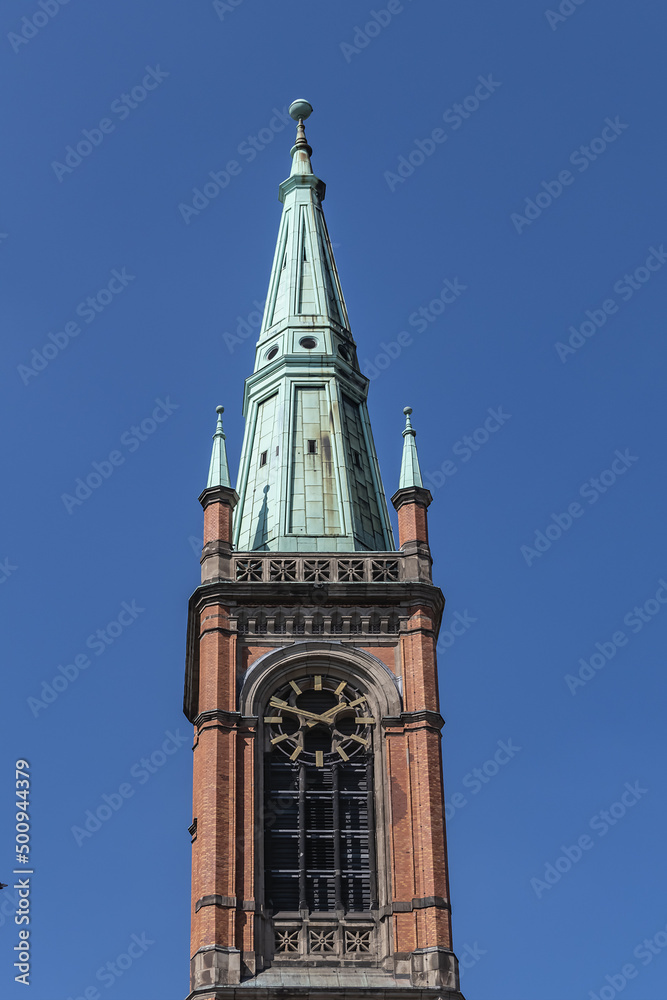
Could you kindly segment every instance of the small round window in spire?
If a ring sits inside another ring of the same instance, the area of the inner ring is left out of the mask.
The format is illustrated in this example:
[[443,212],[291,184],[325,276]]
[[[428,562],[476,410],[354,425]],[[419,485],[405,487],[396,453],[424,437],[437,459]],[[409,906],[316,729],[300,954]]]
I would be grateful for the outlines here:
[[275,358],[278,353],[278,348],[279,347],[275,346],[267,353],[266,357],[268,361],[270,361],[274,358]]
[[339,345],[338,350],[340,354],[346,361],[350,362],[350,353],[347,347],[343,345]]
[[308,350],[311,350],[317,346],[317,342],[314,338],[310,337],[303,337],[299,342],[300,346]]

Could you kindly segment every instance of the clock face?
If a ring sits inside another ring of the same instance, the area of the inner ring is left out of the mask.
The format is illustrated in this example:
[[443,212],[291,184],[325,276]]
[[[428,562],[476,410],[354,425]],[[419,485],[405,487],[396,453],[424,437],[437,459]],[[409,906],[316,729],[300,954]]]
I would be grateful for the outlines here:
[[371,727],[376,721],[369,713],[366,697],[348,682],[332,676],[313,673],[282,684],[270,697],[265,712],[264,721],[268,735],[268,749],[287,757],[292,761],[298,761],[325,768],[337,761],[346,761],[367,752],[371,746]]

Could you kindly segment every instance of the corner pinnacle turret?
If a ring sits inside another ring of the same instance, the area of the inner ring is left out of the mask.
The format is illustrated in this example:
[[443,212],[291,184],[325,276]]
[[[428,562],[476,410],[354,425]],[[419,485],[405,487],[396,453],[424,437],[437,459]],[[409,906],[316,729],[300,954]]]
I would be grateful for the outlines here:
[[207,489],[220,486],[231,488],[225,441],[226,437],[223,430],[222,417],[224,406],[219,406],[215,409],[218,414],[216,430],[213,439],[213,445],[207,485]]
[[410,419],[412,407],[405,407],[403,411],[406,417],[406,425],[403,432],[404,442],[401,470],[399,484],[399,489],[415,487],[422,488],[423,484],[416,447],[416,432],[412,426]]

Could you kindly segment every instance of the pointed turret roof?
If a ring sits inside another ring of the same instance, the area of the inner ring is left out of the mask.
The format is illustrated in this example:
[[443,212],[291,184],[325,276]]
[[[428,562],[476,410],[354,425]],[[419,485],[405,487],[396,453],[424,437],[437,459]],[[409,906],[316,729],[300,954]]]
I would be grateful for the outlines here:
[[298,121],[296,141],[291,150],[292,164],[290,175],[279,187],[279,197],[284,206],[259,341],[271,338],[289,323],[308,324],[322,322],[330,323],[353,344],[347,312],[321,204],[325,197],[326,185],[313,172],[311,163],[312,149],[306,139],[304,121],[312,112],[312,106],[302,99],[290,105],[290,114]]
[[406,424],[403,433],[404,442],[400,477],[399,490],[414,487],[422,488],[423,484],[416,447],[416,432],[412,426],[410,416],[413,411],[411,407],[405,407],[403,411],[406,417]]
[[360,371],[344,299],[322,208],[326,185],[312,172],[312,150],[306,138],[304,122],[313,110],[307,101],[299,100],[290,105],[290,113],[298,124],[289,177],[280,184],[279,196],[283,209],[253,373],[245,382],[244,407],[246,425],[237,490],[240,498],[234,525],[234,544],[238,550],[310,552],[394,550],[394,543],[366,403],[369,381]]
[[225,441],[226,437],[223,430],[222,415],[224,407],[220,405],[216,409],[218,416],[216,430],[213,436],[213,444],[207,484],[207,489],[220,486],[231,488]]

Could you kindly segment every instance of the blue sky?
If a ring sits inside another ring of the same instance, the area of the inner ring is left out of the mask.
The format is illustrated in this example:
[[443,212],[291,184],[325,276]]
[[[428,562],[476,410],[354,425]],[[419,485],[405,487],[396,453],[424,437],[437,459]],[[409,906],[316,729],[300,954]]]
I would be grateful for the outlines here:
[[[372,378],[369,403],[386,492],[398,487],[403,405],[411,405],[421,463],[435,498],[429,514],[435,578],[448,598],[440,660],[455,948],[466,964],[462,985],[468,1000],[662,1000],[667,974],[665,879],[664,650],[667,625],[667,554],[664,543],[664,314],[667,228],[664,216],[664,8],[656,2],[444,2],[362,3],[172,2],[67,3],[5,0],[0,34],[3,156],[0,234],[5,308],[2,395],[6,481],[0,546],[5,700],[2,741],[2,881],[12,881],[14,761],[28,759],[32,776],[32,998],[74,1000],[92,986],[111,1000],[185,996],[188,990],[191,756],[181,705],[187,599],[198,583],[199,493],[204,486],[217,403],[224,404],[229,457],[235,471],[243,433],[242,381],[252,371],[256,303],[264,300],[279,219],[278,184],[289,172],[292,126],[282,127],[286,105],[303,96],[316,108],[307,126],[315,170],[328,184],[325,210],[362,366]],[[0,907],[0,981],[6,997],[25,995],[13,978],[13,892],[5,889]],[[185,209],[214,172],[223,186],[195,215]],[[106,801],[110,817],[88,838],[72,832]],[[78,503],[63,501],[96,468],[101,483]],[[41,709],[43,686],[68,670],[72,679]]]

